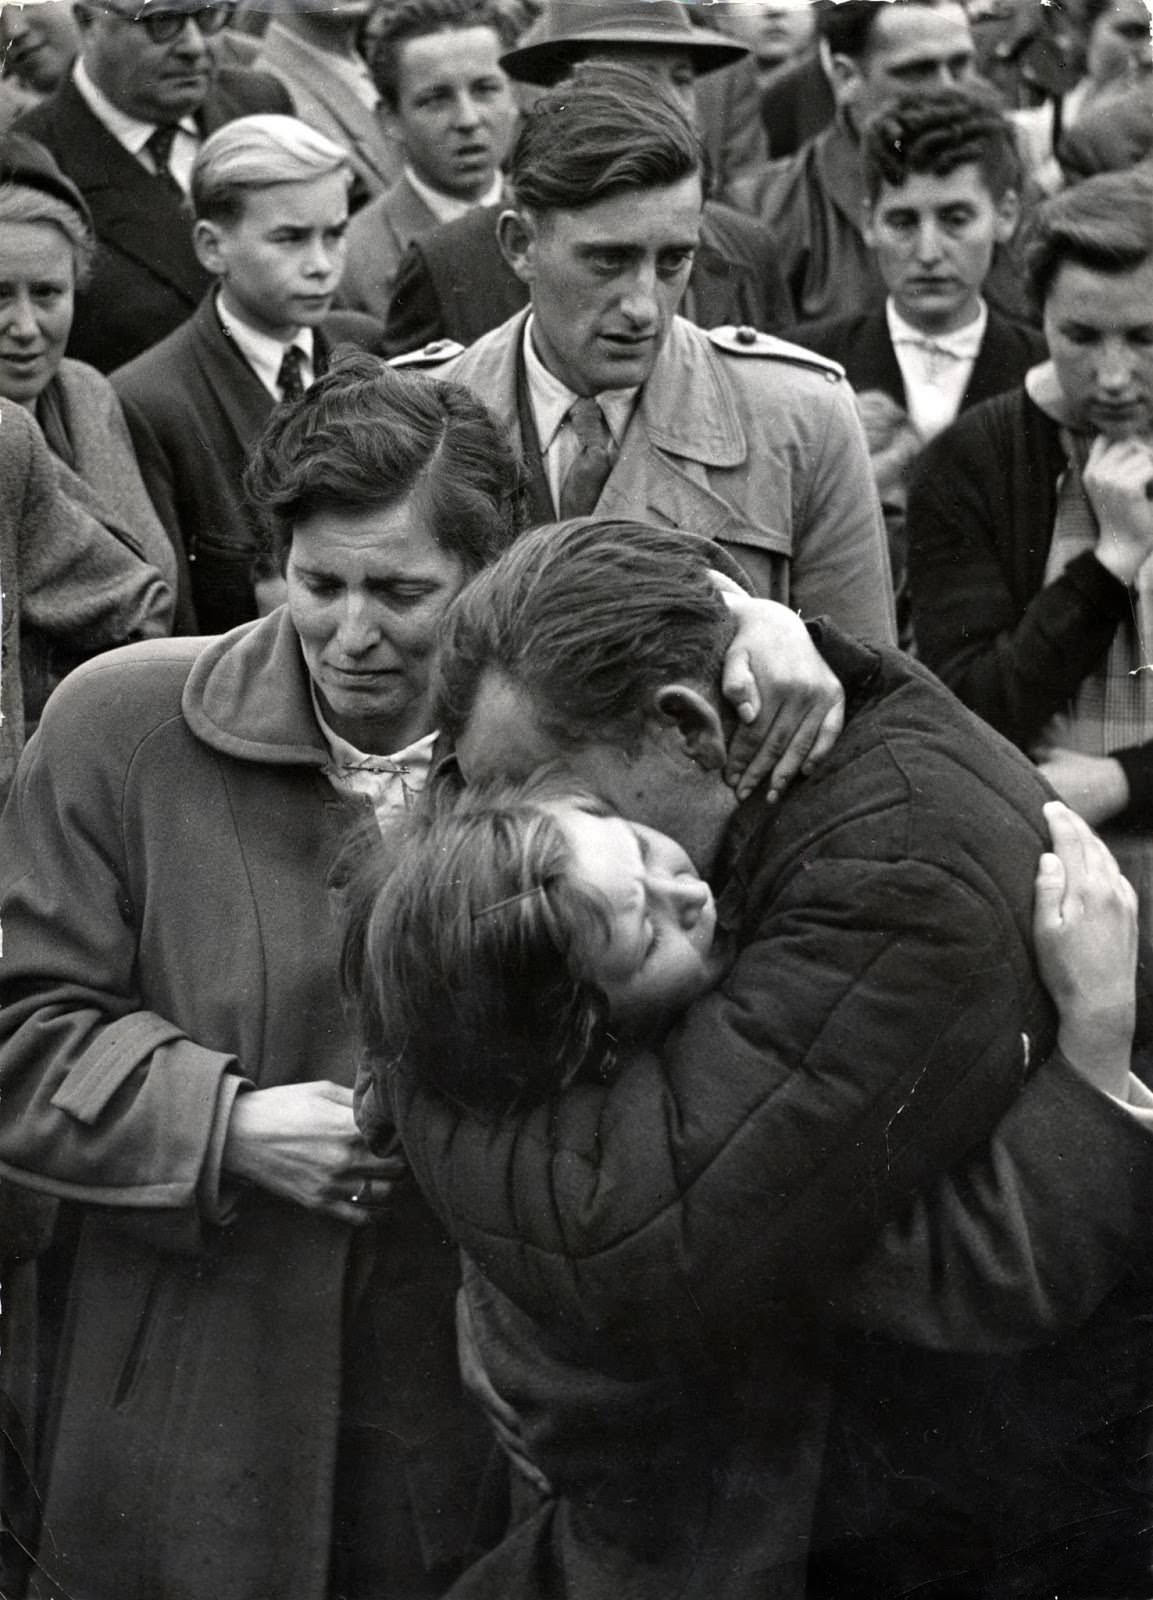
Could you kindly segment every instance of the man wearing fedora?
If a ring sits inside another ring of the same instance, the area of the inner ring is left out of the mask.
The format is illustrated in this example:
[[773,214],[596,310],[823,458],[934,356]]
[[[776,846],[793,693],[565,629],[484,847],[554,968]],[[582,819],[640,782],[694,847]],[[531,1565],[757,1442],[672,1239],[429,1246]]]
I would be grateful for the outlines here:
[[523,452],[534,523],[591,514],[637,518],[706,535],[731,550],[759,592],[813,616],[827,613],[845,630],[876,643],[893,642],[893,601],[879,508],[852,395],[838,365],[748,327],[702,330],[677,314],[701,231],[701,144],[677,98],[649,75],[623,67],[587,63],[527,112],[512,152],[508,173],[514,202],[499,218],[500,247],[532,302],[463,352],[437,347],[398,360],[405,365],[441,366],[438,374],[465,383],[507,426]]
[[[600,0],[594,7],[585,0],[550,0],[523,44],[501,57],[501,66],[514,81],[538,90],[557,84],[580,61],[619,63],[650,73],[676,96],[689,118],[699,121],[699,83],[724,78],[751,61],[747,47],[694,25],[680,0]],[[500,206],[484,206],[416,240],[400,264],[387,321],[386,351],[396,356],[445,337],[467,345],[524,307],[528,293],[502,255],[495,236]],[[683,315],[703,327],[740,323],[770,332],[791,323],[793,309],[779,269],[777,245],[768,227],[728,206],[706,199],[701,220],[700,237],[682,307]],[[722,129],[713,136],[705,129],[706,152],[725,147],[731,156],[742,144]]]

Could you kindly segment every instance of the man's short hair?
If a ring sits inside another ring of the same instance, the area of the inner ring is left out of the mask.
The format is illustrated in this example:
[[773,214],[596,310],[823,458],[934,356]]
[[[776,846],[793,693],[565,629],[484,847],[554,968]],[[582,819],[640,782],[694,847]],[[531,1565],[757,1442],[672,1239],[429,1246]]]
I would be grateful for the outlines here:
[[1122,274],[1136,270],[1153,256],[1153,172],[1139,168],[1123,172],[1104,173],[1059,193],[1038,207],[1028,226],[1022,254],[1028,287],[1038,309],[1043,309],[1060,268],[1069,262],[1099,273]]
[[284,183],[306,182],[343,171],[352,177],[348,151],[295,117],[270,113],[241,117],[223,126],[206,140],[198,153],[191,175],[191,195],[195,217],[228,226],[241,218],[246,192]]
[[832,55],[841,55],[859,63],[866,57],[871,46],[875,26],[880,17],[897,5],[919,5],[932,9],[937,0],[839,0],[818,12],[817,30]]
[[899,189],[914,173],[945,177],[961,166],[974,163],[994,200],[1000,201],[1009,190],[1020,192],[1024,173],[1014,130],[991,92],[980,87],[922,90],[903,95],[879,111],[867,122],[862,139],[863,173],[867,198],[874,204],[884,184]]
[[522,498],[520,469],[506,430],[465,386],[419,374],[398,374],[376,357],[348,351],[296,402],[275,409],[244,476],[249,503],[263,522],[269,552],[283,570],[296,524],[322,511],[349,514],[392,507],[412,497],[434,541],[472,573],[504,551],[520,530]]
[[467,725],[482,675],[490,670],[531,696],[541,729],[560,746],[576,747],[593,739],[631,747],[652,716],[653,695],[666,682],[686,682],[713,688],[734,629],[726,606],[709,579],[707,546],[690,535],[633,521],[585,518],[543,527],[525,535],[460,594],[447,615],[436,674],[437,727],[458,738]]
[[644,70],[603,62],[581,63],[565,81],[539,98],[523,119],[510,157],[509,176],[517,204],[531,211],[578,210],[626,192],[668,187],[701,172],[704,157],[700,138],[673,92]]
[[370,58],[370,65],[375,85],[387,107],[395,113],[399,108],[403,46],[412,40],[443,32],[479,27],[491,27],[503,49],[512,48],[514,34],[509,18],[492,0],[401,0],[387,9],[375,28]]

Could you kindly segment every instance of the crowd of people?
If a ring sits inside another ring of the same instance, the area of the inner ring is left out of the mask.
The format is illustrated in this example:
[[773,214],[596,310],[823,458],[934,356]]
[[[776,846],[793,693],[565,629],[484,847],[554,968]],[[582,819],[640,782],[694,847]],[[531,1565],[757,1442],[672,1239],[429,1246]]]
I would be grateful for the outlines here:
[[13,1600],[1140,1600],[1153,1596],[1153,989],[1143,950],[1153,926],[1153,58],[1146,0],[714,0],[44,0],[0,9],[0,1596]]

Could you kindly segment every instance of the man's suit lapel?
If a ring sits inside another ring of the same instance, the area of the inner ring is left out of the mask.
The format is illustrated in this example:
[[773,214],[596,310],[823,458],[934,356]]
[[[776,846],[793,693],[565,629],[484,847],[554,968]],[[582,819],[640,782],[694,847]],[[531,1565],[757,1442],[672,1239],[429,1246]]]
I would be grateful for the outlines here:
[[739,512],[710,485],[710,472],[739,468],[747,458],[748,443],[741,419],[719,363],[694,331],[677,318],[640,397],[623,440],[620,454],[598,502],[596,515],[630,517],[688,529],[702,536],[789,555],[791,543],[788,533]]
[[193,304],[202,296],[208,279],[191,246],[191,211],[119,144],[88,108],[70,80],[59,88],[56,121],[63,163],[89,204],[97,237],[179,291]]
[[839,120],[819,137],[814,147],[815,167],[825,194],[859,236],[863,230],[861,199],[863,188],[859,147]]
[[515,351],[515,395],[517,427],[526,479],[525,489],[528,501],[529,525],[535,527],[558,519],[545,470],[533,413],[524,359],[522,338],[518,336]]
[[908,401],[901,371],[892,342],[885,313],[864,316],[852,338],[853,347],[845,364],[852,376],[854,388],[859,392],[876,389],[884,392],[903,408],[908,410]]
[[398,259],[403,255],[412,241],[426,234],[438,225],[438,219],[424,200],[413,187],[406,176],[402,175],[389,194],[389,202],[382,219],[385,225],[391,232]]
[[201,303],[191,325],[194,355],[204,381],[216,400],[227,424],[246,455],[253,440],[261,433],[273,407],[273,399],[234,343],[226,334],[216,312],[214,293],[210,293]]

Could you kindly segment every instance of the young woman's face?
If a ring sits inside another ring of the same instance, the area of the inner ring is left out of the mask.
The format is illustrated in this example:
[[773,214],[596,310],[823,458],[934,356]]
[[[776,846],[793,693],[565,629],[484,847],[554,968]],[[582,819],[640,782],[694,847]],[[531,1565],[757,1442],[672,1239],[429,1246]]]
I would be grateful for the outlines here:
[[592,946],[583,953],[582,976],[597,985],[608,999],[612,1024],[631,1036],[657,1033],[719,979],[723,964],[715,949],[716,917],[712,894],[681,847],[669,837],[643,825],[584,809],[578,801],[559,801],[551,806],[572,852],[571,878],[603,899],[608,918],[606,936],[594,935]]

